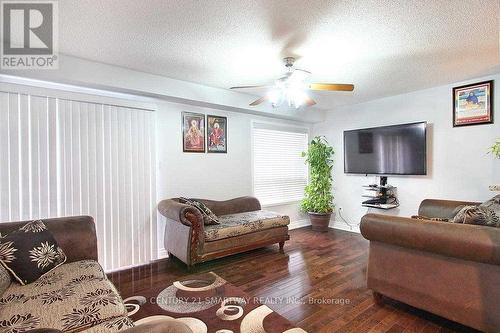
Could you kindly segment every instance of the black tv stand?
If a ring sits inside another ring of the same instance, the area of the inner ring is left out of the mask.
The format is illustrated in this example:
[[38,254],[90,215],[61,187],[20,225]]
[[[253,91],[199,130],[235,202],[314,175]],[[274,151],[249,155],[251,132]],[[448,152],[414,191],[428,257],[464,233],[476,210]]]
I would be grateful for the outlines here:
[[363,188],[369,193],[362,196],[368,199],[362,202],[362,206],[367,207],[381,209],[392,209],[398,207],[399,203],[396,196],[396,187],[387,184],[387,177],[381,175],[379,185],[375,184],[363,186]]

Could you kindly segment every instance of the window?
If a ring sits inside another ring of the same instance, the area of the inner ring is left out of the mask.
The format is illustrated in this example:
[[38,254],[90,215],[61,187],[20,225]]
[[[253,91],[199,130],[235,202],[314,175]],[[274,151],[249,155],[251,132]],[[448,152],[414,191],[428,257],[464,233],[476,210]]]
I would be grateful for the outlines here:
[[[0,155],[2,159],[0,165],[0,222],[74,215],[92,215],[95,220],[98,243],[99,260],[106,270],[113,270],[123,267],[146,263],[156,258],[156,248],[155,183],[154,112],[136,108],[81,101],[77,95],[72,99],[44,96],[13,91],[0,91]],[[69,95],[57,92],[48,92],[52,95]]]
[[289,128],[266,124],[255,123],[253,127],[253,177],[254,195],[260,200],[262,205],[273,205],[302,200],[304,193],[304,188],[307,184],[308,169],[305,163],[305,159],[300,155],[307,149],[308,139],[307,129],[301,128]]

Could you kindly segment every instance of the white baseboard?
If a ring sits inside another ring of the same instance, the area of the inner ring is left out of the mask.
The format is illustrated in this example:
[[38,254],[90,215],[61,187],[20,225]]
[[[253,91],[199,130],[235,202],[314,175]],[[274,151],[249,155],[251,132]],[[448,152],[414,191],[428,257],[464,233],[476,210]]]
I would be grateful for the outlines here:
[[163,247],[159,249],[158,250],[158,259],[165,258],[169,257],[168,256],[168,254],[165,248]]
[[359,225],[353,226],[352,227],[348,225],[344,222],[336,220],[331,220],[329,226],[330,228],[337,229],[345,231],[357,233],[359,234],[360,232]]
[[292,221],[289,225],[289,230],[297,229],[303,227],[311,225],[309,219],[303,219],[301,220]]
[[[341,221],[337,221],[334,220],[330,221],[329,228],[342,230],[345,231],[357,233],[360,233],[359,225],[355,226],[352,227]],[[289,226],[290,231],[291,230],[296,229],[307,226],[310,226],[311,224],[309,219],[301,219],[303,220],[292,221]]]

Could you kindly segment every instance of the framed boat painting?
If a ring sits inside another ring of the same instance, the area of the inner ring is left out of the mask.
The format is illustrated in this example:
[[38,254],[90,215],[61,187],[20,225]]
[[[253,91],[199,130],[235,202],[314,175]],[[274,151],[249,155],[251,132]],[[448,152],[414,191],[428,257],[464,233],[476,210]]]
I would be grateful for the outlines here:
[[484,124],[489,124],[493,123],[493,86],[494,82],[493,80],[487,81],[453,88],[453,127]]
[[182,112],[182,124],[183,146],[183,152],[188,152],[205,153],[205,115],[196,113]]
[[219,116],[207,115],[207,147],[208,153],[227,153],[227,118]]

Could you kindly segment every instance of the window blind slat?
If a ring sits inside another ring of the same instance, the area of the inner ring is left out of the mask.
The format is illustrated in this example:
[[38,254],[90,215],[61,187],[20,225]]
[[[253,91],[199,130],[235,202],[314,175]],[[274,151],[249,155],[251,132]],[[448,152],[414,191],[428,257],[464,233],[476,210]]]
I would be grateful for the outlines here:
[[[9,93],[0,93],[0,155],[3,158],[8,157],[9,131]],[[9,165],[2,163],[0,166],[0,187],[3,191],[0,191],[0,219],[10,219],[10,205],[9,198],[10,194],[9,177]]]
[[[14,136],[9,135],[9,160],[13,162],[9,166],[9,185],[15,185],[20,183],[21,170],[19,146],[20,142],[20,139],[18,135]],[[18,133],[20,124],[19,123],[20,112],[19,109],[19,96],[16,94],[8,94],[9,98],[8,114],[9,124],[9,133]],[[21,219],[21,189],[17,186],[10,186],[10,220],[17,221]]]
[[301,200],[304,194],[304,188],[307,184],[307,167],[301,153],[307,149],[308,137],[306,129],[290,129],[282,126],[276,127],[269,125],[254,124],[253,131],[253,145],[254,195],[260,200],[263,205],[270,205]]
[[49,184],[49,199],[48,216],[58,216],[58,169],[59,165],[58,158],[59,160],[58,151],[58,142],[57,138],[58,134],[57,125],[58,124],[57,119],[58,115],[57,110],[57,100],[53,98],[49,98],[47,103],[48,107],[48,151],[48,158],[50,162],[48,170]]

